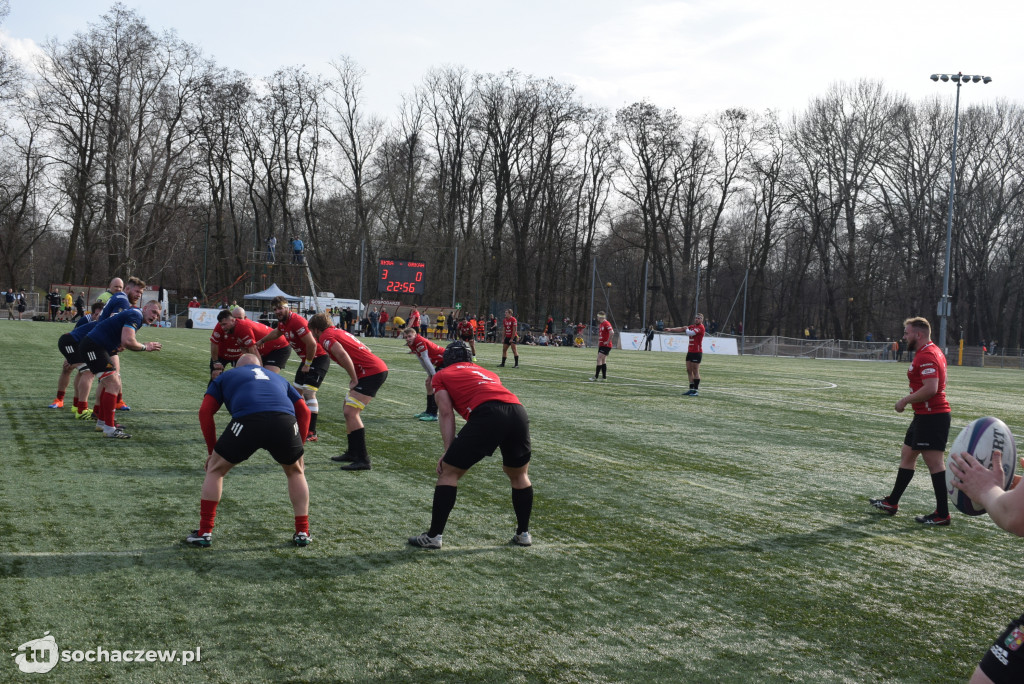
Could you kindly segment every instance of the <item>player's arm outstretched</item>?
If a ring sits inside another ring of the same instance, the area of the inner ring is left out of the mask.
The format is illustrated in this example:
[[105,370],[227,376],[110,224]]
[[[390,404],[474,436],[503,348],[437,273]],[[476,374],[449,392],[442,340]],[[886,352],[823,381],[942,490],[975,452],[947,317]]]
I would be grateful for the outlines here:
[[963,492],[974,502],[985,509],[995,523],[1002,528],[1019,536],[1024,536],[1024,487],[1014,487],[1008,491],[1003,490],[1004,474],[1002,463],[1002,452],[994,449],[992,457],[992,469],[986,469],[968,452],[951,453],[950,467],[954,475],[953,486]]
[[122,328],[121,344],[121,348],[133,351],[141,352],[146,351],[157,351],[161,349],[161,344],[158,342],[150,342],[142,343],[136,339],[135,328],[127,325]]

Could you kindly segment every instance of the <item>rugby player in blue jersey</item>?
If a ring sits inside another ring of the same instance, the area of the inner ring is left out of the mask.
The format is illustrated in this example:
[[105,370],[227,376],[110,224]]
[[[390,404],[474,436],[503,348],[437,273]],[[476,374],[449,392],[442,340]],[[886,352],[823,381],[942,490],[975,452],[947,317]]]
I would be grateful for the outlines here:
[[[78,350],[77,346],[84,334],[81,330],[77,339],[67,332],[58,339],[58,348],[65,357],[61,373],[58,381],[57,396],[49,408],[63,408],[66,389],[70,382],[72,371],[77,368],[80,372],[85,365],[83,360],[78,357]],[[80,316],[75,326],[75,330],[82,328],[98,320],[103,304],[99,302],[94,302],[90,316]],[[88,398],[80,401],[76,390],[72,409],[78,417],[88,409]]]
[[118,427],[114,420],[116,398],[121,390],[120,375],[114,360],[119,350],[124,349],[134,351],[158,351],[161,347],[159,342],[142,343],[136,339],[136,332],[144,323],[151,324],[160,318],[161,308],[159,301],[151,300],[141,309],[129,308],[94,324],[80,345],[80,351],[91,373],[99,377],[101,389],[97,428],[103,431],[105,437],[127,439],[131,436]]
[[[120,279],[114,279],[111,284],[111,293],[104,306],[99,318],[102,321],[128,308],[137,307],[146,287],[146,282],[132,275],[128,280],[127,284],[118,289],[114,283],[121,283]],[[131,409],[123,400],[123,394],[119,393],[116,399],[115,410],[126,411]],[[117,356],[113,357],[116,370],[120,372],[119,360]],[[99,401],[94,409],[98,407]]]
[[[293,507],[295,526],[293,541],[298,547],[310,544],[308,513],[309,499],[308,487],[304,474],[303,447],[309,424],[310,412],[300,393],[283,377],[262,367],[258,356],[247,353],[239,357],[235,368],[218,375],[209,385],[199,413],[200,424],[208,452],[200,504],[200,526],[186,537],[185,543],[201,547],[210,547],[217,507],[222,495],[223,478],[232,467],[246,460],[260,448],[266,449],[283,468],[288,482],[288,493]],[[227,404],[231,419],[221,436],[217,438],[214,416],[222,404]]]

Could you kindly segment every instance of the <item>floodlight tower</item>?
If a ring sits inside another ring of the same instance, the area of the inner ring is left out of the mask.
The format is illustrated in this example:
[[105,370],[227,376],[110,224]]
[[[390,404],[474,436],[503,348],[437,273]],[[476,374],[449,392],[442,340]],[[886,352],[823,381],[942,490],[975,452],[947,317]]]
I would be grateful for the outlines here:
[[960,88],[962,84],[970,82],[987,84],[992,81],[992,77],[977,75],[965,75],[961,72],[956,74],[934,74],[930,76],[931,80],[956,83],[956,96],[953,137],[951,156],[951,172],[946,236],[945,261],[942,298],[939,303],[937,312],[940,317],[940,326],[938,344],[944,354],[946,350],[947,322],[951,309],[949,298],[949,290],[952,226],[954,206],[959,108]]

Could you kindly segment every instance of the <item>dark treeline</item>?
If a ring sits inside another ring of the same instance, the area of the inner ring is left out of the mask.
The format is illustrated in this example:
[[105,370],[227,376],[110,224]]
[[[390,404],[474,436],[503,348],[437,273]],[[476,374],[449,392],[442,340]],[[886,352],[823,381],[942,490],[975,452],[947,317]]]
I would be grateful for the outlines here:
[[[366,111],[363,89],[367,76],[352,58],[339,57],[326,76],[288,66],[265,78],[225,70],[171,32],[160,32],[119,3],[81,33],[45,44],[43,57],[26,69],[0,54],[0,260],[3,280],[16,287],[53,282],[104,284],[111,275],[132,273],[188,296],[220,293],[253,267],[251,255],[275,235],[280,254],[293,234],[303,238],[317,286],[351,298],[359,292],[361,249],[365,243],[364,298],[375,294],[376,258],[421,259],[428,263],[427,291],[420,303],[444,306],[454,298],[481,313],[493,302],[513,302],[521,319],[538,322],[548,315],[588,318],[594,259],[616,326],[640,326],[647,277],[648,319],[689,320],[700,275],[700,309],[721,322],[739,322],[744,278],[748,277],[746,333],[799,335],[812,326],[820,337],[896,336],[906,315],[934,316],[942,285],[953,116],[951,88],[925,102],[913,102],[870,81],[836,85],[789,118],[735,108],[692,121],[653,103],[639,102],[613,112],[586,105],[568,84],[518,73],[477,74],[460,67],[434,68],[406,96],[390,121]],[[961,109],[952,260],[950,337],[1022,347],[1024,215],[1021,195],[1023,131],[1020,105],[1003,103]],[[239,298],[247,280],[229,292]]]

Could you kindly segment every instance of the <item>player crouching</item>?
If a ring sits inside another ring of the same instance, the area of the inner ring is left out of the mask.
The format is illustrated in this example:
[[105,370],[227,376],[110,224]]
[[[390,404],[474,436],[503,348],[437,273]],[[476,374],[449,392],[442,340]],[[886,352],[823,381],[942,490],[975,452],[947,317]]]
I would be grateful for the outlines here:
[[[235,368],[219,375],[209,385],[199,413],[200,424],[209,454],[205,467],[206,475],[201,489],[200,526],[185,538],[185,542],[195,546],[210,547],[217,506],[221,497],[224,476],[236,465],[246,460],[260,448],[266,449],[283,468],[288,482],[288,493],[294,510],[295,532],[292,541],[298,546],[307,546],[311,541],[308,518],[309,496],[308,487],[304,474],[303,445],[308,429],[310,412],[300,393],[281,376],[264,370],[255,355],[245,353],[238,361]],[[232,420],[217,440],[214,416],[222,404],[228,404]]]

